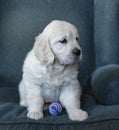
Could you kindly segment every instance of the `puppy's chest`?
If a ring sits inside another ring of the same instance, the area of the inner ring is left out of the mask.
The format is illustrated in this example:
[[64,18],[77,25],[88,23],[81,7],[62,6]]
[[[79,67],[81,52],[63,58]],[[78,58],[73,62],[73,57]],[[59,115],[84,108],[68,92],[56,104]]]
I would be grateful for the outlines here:
[[[66,70],[62,68],[54,70],[51,68],[47,69],[42,69],[42,74],[41,76],[41,72],[36,76],[38,76],[37,83],[39,84],[42,91],[43,96],[46,102],[47,101],[57,101],[61,91],[62,87],[66,86],[70,86],[69,85],[71,81],[75,76],[72,72],[69,71],[71,70]],[[73,74],[73,78],[72,77]]]
[[48,73],[44,80],[43,84],[41,85],[42,89],[43,96],[46,102],[47,101],[58,101],[58,98],[60,94],[62,86],[63,86],[63,80],[62,79],[60,74],[60,76],[53,73],[50,73],[49,75]]
[[64,74],[53,72],[47,72],[45,78],[43,78],[44,83],[46,84],[51,88],[58,88],[62,86],[63,86],[64,80]]
[[46,86],[48,86],[50,88],[58,88],[62,86],[63,86],[65,79],[67,75],[65,69],[64,71],[64,67],[61,67],[61,66],[57,68],[53,67],[55,68],[50,67],[45,69],[42,71],[42,76],[40,72],[40,75],[39,73],[40,79],[39,81],[43,83],[41,84],[46,84]]
[[39,69],[41,70],[37,71],[36,78],[38,80],[36,80],[39,85],[44,85],[45,83],[45,87],[49,89],[56,89],[60,88],[64,86],[68,86],[71,81],[76,79],[77,75],[76,77],[77,73],[76,74],[75,70],[70,70],[72,69],[65,68],[61,66],[58,66],[58,68],[56,67],[57,68],[48,67],[50,68],[45,67],[41,69],[43,70]]

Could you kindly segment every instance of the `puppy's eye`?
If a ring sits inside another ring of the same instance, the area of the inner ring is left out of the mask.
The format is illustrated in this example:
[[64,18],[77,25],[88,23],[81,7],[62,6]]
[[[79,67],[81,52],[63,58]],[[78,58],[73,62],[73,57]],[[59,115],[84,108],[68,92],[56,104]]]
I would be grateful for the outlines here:
[[76,37],[76,41],[80,42],[79,41],[79,37]]
[[59,43],[65,44],[68,42],[66,41],[68,40],[64,39],[58,42],[61,42]]

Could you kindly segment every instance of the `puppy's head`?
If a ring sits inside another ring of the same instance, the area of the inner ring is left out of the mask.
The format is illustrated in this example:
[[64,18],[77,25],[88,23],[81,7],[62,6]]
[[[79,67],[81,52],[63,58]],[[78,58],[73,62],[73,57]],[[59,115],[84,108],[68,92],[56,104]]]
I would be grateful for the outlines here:
[[78,32],[75,26],[69,23],[68,22],[55,20],[46,26],[46,27],[40,35],[36,38],[36,42],[34,48],[36,57],[41,61],[42,61],[48,64],[53,64],[54,60],[56,60],[61,64],[73,64],[77,59],[81,60],[82,56],[82,52],[80,47],[78,43],[79,37]]

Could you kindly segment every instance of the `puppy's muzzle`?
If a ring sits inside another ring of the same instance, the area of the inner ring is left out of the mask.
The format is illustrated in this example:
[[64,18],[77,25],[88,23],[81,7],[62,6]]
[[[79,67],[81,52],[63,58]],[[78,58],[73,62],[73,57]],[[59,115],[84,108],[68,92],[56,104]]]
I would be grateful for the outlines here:
[[81,50],[76,47],[72,50],[72,54],[73,54],[78,57],[79,56],[81,55]]

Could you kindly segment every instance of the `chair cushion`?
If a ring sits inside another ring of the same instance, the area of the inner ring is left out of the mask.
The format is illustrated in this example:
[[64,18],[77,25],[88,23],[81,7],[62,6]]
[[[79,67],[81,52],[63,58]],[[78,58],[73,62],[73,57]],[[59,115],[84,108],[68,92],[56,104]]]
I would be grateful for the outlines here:
[[89,118],[86,120],[82,122],[76,121],[70,121],[65,110],[63,110],[62,114],[58,116],[51,116],[48,111],[49,110],[45,110],[44,113],[45,117],[43,119],[39,120],[34,120],[27,118],[26,113],[27,115],[27,109],[24,107],[19,106],[18,100],[19,102],[18,90],[14,88],[0,88],[0,130],[17,130],[28,130],[28,129],[32,130],[36,129],[34,130],[67,130],[65,129],[71,130],[75,130],[73,129],[79,130],[77,129],[86,130],[90,130],[91,127],[91,130],[112,130],[113,128],[118,129],[118,125],[115,125],[119,123],[119,113],[119,105],[112,106],[108,106],[98,105],[92,97],[93,96],[87,95],[83,95],[82,98],[82,109],[88,111],[89,115]]
[[107,65],[99,68],[93,73],[91,83],[92,91],[95,98],[100,104],[108,105],[112,105],[119,104],[119,65]]

